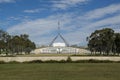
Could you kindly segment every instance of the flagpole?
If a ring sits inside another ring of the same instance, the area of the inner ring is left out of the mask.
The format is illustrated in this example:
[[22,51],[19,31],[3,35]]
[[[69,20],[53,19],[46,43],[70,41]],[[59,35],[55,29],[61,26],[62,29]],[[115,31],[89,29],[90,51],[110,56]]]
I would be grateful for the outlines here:
[[58,34],[60,34],[60,22],[58,20]]

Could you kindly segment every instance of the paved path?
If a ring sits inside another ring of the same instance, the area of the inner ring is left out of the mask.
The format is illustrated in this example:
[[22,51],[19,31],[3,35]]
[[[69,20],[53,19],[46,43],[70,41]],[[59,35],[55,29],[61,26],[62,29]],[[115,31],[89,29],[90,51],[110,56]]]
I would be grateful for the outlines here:
[[[13,61],[22,62],[28,61],[39,60],[45,61],[52,60],[60,61],[63,60],[67,60],[68,57],[67,56],[63,57],[59,56],[61,57],[58,56],[56,57],[0,57],[0,61],[9,62]],[[89,57],[71,57],[72,61],[83,60],[91,60],[89,59],[98,60],[105,60],[116,61],[120,61],[120,57],[93,57],[89,56],[91,57],[87,56]]]

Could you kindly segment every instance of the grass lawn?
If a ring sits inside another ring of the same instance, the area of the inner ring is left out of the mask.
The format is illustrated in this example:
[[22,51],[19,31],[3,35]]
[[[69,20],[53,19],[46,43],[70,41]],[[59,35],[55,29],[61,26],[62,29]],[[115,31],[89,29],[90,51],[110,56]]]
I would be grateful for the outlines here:
[[0,64],[0,80],[120,80],[120,63],[35,63],[29,64],[25,63],[23,64]]

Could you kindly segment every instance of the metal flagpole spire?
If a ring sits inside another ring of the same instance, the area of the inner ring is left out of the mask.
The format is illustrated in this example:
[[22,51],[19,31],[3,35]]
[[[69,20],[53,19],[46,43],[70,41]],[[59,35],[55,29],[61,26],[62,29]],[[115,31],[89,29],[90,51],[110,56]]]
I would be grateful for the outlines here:
[[57,38],[59,37],[65,42],[66,46],[70,46],[69,45],[62,35],[60,33],[60,22],[58,20],[58,34],[52,41],[49,46],[53,46],[52,45]]
[[60,34],[60,22],[58,20],[58,34]]

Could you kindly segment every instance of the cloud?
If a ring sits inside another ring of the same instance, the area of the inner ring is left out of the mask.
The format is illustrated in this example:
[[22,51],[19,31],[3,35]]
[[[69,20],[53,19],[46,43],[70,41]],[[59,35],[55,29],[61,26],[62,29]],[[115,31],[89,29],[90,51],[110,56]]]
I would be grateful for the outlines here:
[[[64,29],[65,33],[67,29],[67,32],[71,32],[72,26],[69,25],[68,27],[68,24],[71,23],[72,19],[71,17],[73,17],[73,14],[63,14],[65,15],[58,14],[60,15],[56,15],[50,16],[46,18],[33,20],[34,21],[23,22],[14,26],[10,27],[7,31],[12,34],[14,35],[15,34],[22,34],[26,33],[24,34],[29,34],[31,39],[37,43],[38,44],[47,44],[51,42],[53,38],[57,35],[58,20],[58,18],[61,23],[61,28],[62,32]],[[67,38],[66,39],[70,36],[65,35],[67,36],[63,35]]]
[[11,3],[15,2],[15,0],[0,0],[0,3]]
[[[52,40],[57,34],[57,27],[58,19],[61,22],[60,27],[61,25],[61,30],[62,34],[67,41],[71,44],[76,44],[80,43],[81,45],[85,45],[87,44],[86,39],[86,37],[90,35],[94,30],[107,27],[113,28],[116,32],[120,31],[120,22],[119,24],[120,18],[119,9],[116,8],[114,3],[113,9],[112,7],[111,11],[100,13],[99,12],[105,11],[112,6],[112,5],[105,7],[96,9],[86,13],[86,14],[80,15],[76,14],[76,12],[60,14],[54,15],[56,14],[47,17],[25,22],[24,21],[21,23],[10,27],[7,31],[12,34],[21,34],[25,33],[30,35],[30,39],[34,41],[37,44],[49,44]],[[91,17],[93,14],[94,11],[96,15],[97,11],[98,13],[100,16],[101,17],[96,16],[95,14],[95,17]],[[108,14],[112,14],[112,16],[106,17],[104,16]],[[90,20],[86,19],[86,15],[87,15]],[[103,18],[99,20],[94,20],[99,18]],[[117,24],[117,27],[113,27],[116,26]],[[115,5],[118,6],[118,5],[119,4]]]
[[33,9],[29,10],[25,10],[22,12],[29,13],[38,13],[44,10],[42,9]]
[[100,27],[101,28],[106,27],[115,28],[112,26],[116,25],[120,25],[119,20],[120,22],[120,7],[119,9],[120,5],[120,4],[113,4],[102,8],[98,8],[94,10],[87,12],[85,15],[81,16],[78,17],[79,20],[83,21],[83,23],[85,22],[88,24],[85,24],[85,27],[82,28],[85,29],[85,28],[88,29],[93,29],[94,30]]
[[11,20],[16,20],[14,21],[19,20],[20,20],[20,18],[11,16],[12,17],[10,17],[6,19],[10,21]]
[[[50,36],[43,37],[45,36],[43,35],[50,35],[51,34],[52,36],[52,32],[55,31],[56,31],[57,27],[57,24],[58,20],[56,19],[60,18],[60,15],[55,15],[57,16],[53,15],[55,16],[50,16],[46,18],[42,19],[37,19],[32,21],[24,22],[21,23],[17,25],[13,26],[7,30],[9,33],[14,34],[23,34],[21,33],[29,34],[32,39],[33,40],[37,42],[38,43],[42,43],[40,42],[44,43],[47,42],[48,39],[44,40],[43,38],[49,37],[48,38],[52,37],[53,39],[53,36],[48,37]],[[69,22],[68,21],[67,19],[70,18],[66,15],[63,15],[65,16],[60,19],[65,22],[62,23],[62,25],[64,25]],[[37,37],[38,40],[36,40]]]
[[108,18],[98,21],[92,23],[87,26],[88,29],[93,28],[99,27],[103,27],[117,24],[120,24],[120,15],[116,15],[116,16]]
[[62,0],[56,1],[56,0],[51,2],[53,2],[53,7],[57,9],[66,9],[70,7],[76,6],[78,4],[82,4],[88,2],[90,0]]
[[94,19],[97,19],[102,18],[109,15],[114,14],[119,12],[120,14],[120,4],[112,4],[114,5],[110,5],[106,7],[96,9],[87,13],[84,17],[86,17],[86,19],[92,19],[90,20]]

